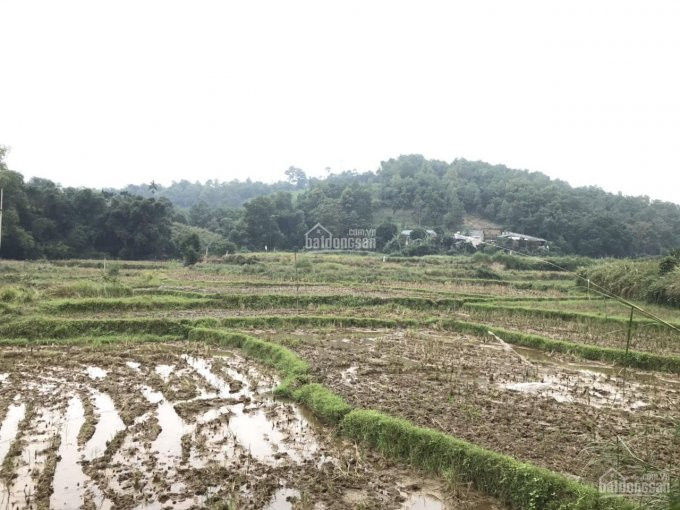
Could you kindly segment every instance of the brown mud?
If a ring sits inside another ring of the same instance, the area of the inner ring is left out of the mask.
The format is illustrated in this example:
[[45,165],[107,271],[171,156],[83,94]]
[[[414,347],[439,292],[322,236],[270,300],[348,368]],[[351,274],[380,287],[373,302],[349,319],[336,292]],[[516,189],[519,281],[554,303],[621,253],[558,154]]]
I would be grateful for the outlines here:
[[675,474],[680,464],[680,435],[677,428],[680,412],[680,376],[625,370],[602,364],[589,364],[531,349],[516,349],[495,339],[431,331],[349,330],[300,329],[293,333],[259,332],[260,336],[284,343],[309,362],[315,377],[354,406],[374,409],[405,418],[419,425],[434,428],[490,449],[561,472],[571,477],[594,483],[614,461],[628,461],[632,470],[639,461]]
[[0,373],[8,374],[0,384],[0,398],[4,414],[0,428],[0,462],[11,456],[2,484],[2,508],[75,508],[120,509],[209,508],[229,501],[236,508],[256,509],[320,508],[425,508],[431,510],[446,508],[492,509],[502,507],[468,489],[451,492],[443,482],[422,478],[419,474],[336,437],[331,429],[322,426],[307,412],[293,403],[274,400],[270,391],[279,383],[275,374],[235,353],[192,343],[136,344],[94,348],[83,346],[26,348],[8,347],[1,350]]

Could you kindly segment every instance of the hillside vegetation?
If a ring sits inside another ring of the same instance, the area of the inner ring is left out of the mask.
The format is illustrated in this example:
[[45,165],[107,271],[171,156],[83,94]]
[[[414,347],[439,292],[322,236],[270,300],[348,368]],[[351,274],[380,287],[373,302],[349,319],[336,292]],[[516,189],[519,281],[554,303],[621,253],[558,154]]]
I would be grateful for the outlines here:
[[[191,262],[208,248],[215,254],[244,250],[297,250],[303,247],[305,232],[318,222],[339,237],[351,229],[376,229],[377,250],[394,254],[415,255],[463,252],[451,234],[486,223],[550,240],[550,254],[574,254],[592,257],[659,256],[680,245],[680,206],[643,197],[623,197],[593,187],[575,188],[541,174],[459,159],[449,164],[412,155],[384,161],[376,172],[345,172],[322,179],[308,178],[302,170],[291,167],[286,173],[288,181],[270,185],[245,181],[193,183],[182,181],[165,188],[155,184],[132,186],[121,192],[62,187],[48,180],[35,178],[25,182],[21,174],[9,170],[2,160],[6,150],[0,147],[0,186],[6,190],[2,254],[3,258],[81,258],[160,259],[182,257]],[[408,247],[396,237],[400,229],[414,229],[423,236],[426,228],[437,232],[436,238],[424,239]]]
[[[300,247],[303,233],[318,221],[337,235],[353,228],[378,227],[378,244],[384,246],[398,229],[419,227],[436,229],[440,234],[477,226],[465,221],[470,217],[511,230],[549,239],[553,251],[594,257],[660,255],[680,244],[680,205],[641,197],[629,197],[606,192],[596,187],[573,188],[565,182],[551,179],[543,174],[459,159],[451,163],[426,159],[417,154],[384,161],[376,172],[345,172],[322,179],[308,179],[301,170],[289,171],[291,191],[270,192],[255,182],[251,186],[263,193],[244,204],[243,208],[233,209],[230,195],[245,184],[208,182],[204,185],[194,184],[186,196],[179,191],[182,186],[178,182],[163,191],[179,206],[188,206],[187,196],[199,197],[184,214],[188,223],[218,232],[240,246],[254,250],[268,248],[290,249]],[[215,193],[225,196],[223,203],[214,199]]]

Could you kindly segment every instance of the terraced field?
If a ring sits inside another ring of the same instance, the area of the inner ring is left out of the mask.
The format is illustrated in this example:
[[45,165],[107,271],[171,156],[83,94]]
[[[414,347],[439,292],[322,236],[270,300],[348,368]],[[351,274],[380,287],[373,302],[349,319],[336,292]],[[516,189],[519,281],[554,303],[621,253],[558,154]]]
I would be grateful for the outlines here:
[[[577,287],[570,272],[508,269],[469,258],[386,259],[381,257],[320,254],[283,254],[254,254],[239,258],[239,264],[214,263],[185,268],[173,263],[74,261],[55,263],[0,262],[0,508],[363,508],[570,509],[669,508],[680,489],[680,333],[636,314],[628,343],[629,308]],[[658,490],[615,495],[599,491],[600,480],[613,470],[627,480],[662,480]],[[655,306],[649,310],[673,325],[680,324],[680,311]]]

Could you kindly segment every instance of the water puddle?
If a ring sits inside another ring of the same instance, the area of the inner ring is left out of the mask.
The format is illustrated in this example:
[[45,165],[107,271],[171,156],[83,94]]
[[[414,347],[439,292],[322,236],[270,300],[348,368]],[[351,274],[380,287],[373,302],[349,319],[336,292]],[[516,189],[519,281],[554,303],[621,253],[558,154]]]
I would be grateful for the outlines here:
[[284,443],[286,439],[286,435],[276,428],[263,411],[259,410],[244,412],[244,408],[242,404],[234,409],[235,416],[230,419],[229,427],[234,434],[238,442],[255,458],[262,461],[272,461],[277,454],[282,455],[286,454],[286,448]]
[[[85,421],[84,410],[81,400],[77,397],[71,397],[66,413],[66,419],[61,431],[61,442],[58,452],[58,460],[53,481],[53,487],[54,491],[50,499],[50,508],[59,509],[67,509],[78,507],[83,503],[89,479],[83,471],[79,460],[80,454],[78,444],[78,432]],[[98,509],[107,510],[112,507],[110,503],[96,486],[91,486],[89,490],[92,494]]]
[[559,402],[574,402],[573,398],[564,387],[560,385],[556,377],[544,377],[542,381],[514,383],[508,383],[502,385],[505,389],[516,392],[528,394],[534,394],[553,398]]
[[138,362],[131,361],[127,361],[126,363],[126,367],[127,366],[133,370],[138,371],[140,371],[140,366],[142,365]]
[[267,510],[292,510],[293,506],[293,501],[300,499],[300,493],[298,490],[289,488],[283,488],[276,491],[271,500],[264,509]]
[[[217,395],[222,398],[235,397],[242,395],[249,390],[249,386],[244,380],[238,371],[227,369],[228,374],[233,380],[227,381],[212,371],[212,365],[208,360],[187,355],[183,355],[182,359],[202,377],[208,382],[208,384],[217,390]],[[211,399],[213,395],[209,393],[203,396]]]
[[335,348],[345,350],[350,350],[354,348],[353,344],[359,344],[371,347],[375,345],[378,339],[375,335],[379,333],[373,331],[371,332],[359,333],[355,333],[350,336],[346,336],[346,334],[331,334],[325,335],[325,341]]
[[268,463],[275,463],[279,460],[286,457],[298,463],[315,452],[320,448],[311,433],[311,426],[296,407],[291,404],[276,403],[274,408],[266,409],[257,409],[247,408],[242,404],[232,407],[234,414],[229,421],[229,427],[235,436],[238,443],[250,453],[255,459]]
[[22,404],[14,404],[10,406],[0,428],[0,465],[3,462],[12,442],[17,434],[19,424],[24,417],[25,413],[25,404],[21,403]]
[[544,374],[539,381],[514,382],[500,384],[506,390],[549,398],[561,403],[581,403],[597,407],[607,406],[620,408],[632,411],[644,408],[648,406],[642,399],[638,384],[628,383],[624,388],[619,381],[608,380],[603,376],[594,372],[584,371],[570,374],[550,375]]
[[523,356],[530,360],[546,365],[555,366],[575,371],[595,373],[612,378],[618,378],[622,379],[625,377],[628,382],[644,383],[652,385],[670,384],[680,387],[680,379],[672,380],[674,379],[665,378],[662,374],[650,372],[644,372],[617,366],[594,362],[588,363],[565,361],[558,359],[543,351],[526,347],[517,346],[513,346],[513,349]]
[[24,447],[19,457],[15,462],[15,469],[9,486],[0,486],[0,508],[32,508],[36,505],[37,479],[33,473],[40,473],[44,469],[48,450],[54,438],[54,431],[60,427],[63,416],[56,408],[40,409],[36,416],[31,421],[24,433]]
[[351,366],[341,372],[341,376],[344,383],[348,385],[351,385],[356,383],[358,377],[357,374],[359,366]]
[[148,401],[154,404],[159,404],[156,411],[156,415],[158,422],[161,427],[161,432],[152,444],[152,450],[157,454],[160,465],[174,465],[181,459],[182,453],[182,446],[181,442],[182,436],[192,431],[194,427],[187,424],[179,417],[174,408],[173,404],[167,401],[160,392],[156,392],[145,386],[142,390]]
[[437,497],[427,494],[417,493],[411,495],[404,503],[402,507],[405,510],[444,510],[445,507],[442,501]]
[[172,373],[175,369],[175,365],[158,365],[155,367],[155,371],[163,380],[163,381],[167,383]]
[[106,377],[107,373],[107,371],[99,367],[91,366],[87,366],[86,371],[87,375],[92,379],[102,379]]
[[116,409],[113,401],[109,395],[93,390],[93,395],[95,412],[99,417],[94,434],[86,444],[84,450],[84,458],[89,461],[104,453],[107,443],[114,437],[116,433],[125,429],[125,426]]
[[[603,364],[570,362],[559,360],[540,350],[522,347],[512,347],[518,354],[534,363],[539,373],[538,380],[500,383],[500,386],[511,391],[551,398],[562,403],[576,402],[597,407],[609,406],[634,411],[649,408],[649,403],[645,401],[645,394],[671,391],[668,386],[680,385],[680,380],[670,379],[658,374],[638,371]],[[554,369],[554,374],[545,373],[546,369]]]
[[[227,412],[231,413],[227,423],[210,432],[213,439],[218,441],[226,436],[230,432],[235,436],[236,442],[256,459],[271,464],[287,457],[299,462],[304,457],[303,452],[312,453],[319,447],[307,434],[309,426],[300,412],[291,404],[268,401],[261,407],[254,407],[242,402],[203,415],[202,420],[215,420]],[[250,386],[246,383],[241,371],[229,365],[221,368],[232,380],[228,382],[214,373],[210,362],[201,358],[183,355],[183,359],[217,391],[220,398],[231,399],[242,397],[250,399],[255,396]],[[211,395],[203,395],[198,398],[205,398]]]

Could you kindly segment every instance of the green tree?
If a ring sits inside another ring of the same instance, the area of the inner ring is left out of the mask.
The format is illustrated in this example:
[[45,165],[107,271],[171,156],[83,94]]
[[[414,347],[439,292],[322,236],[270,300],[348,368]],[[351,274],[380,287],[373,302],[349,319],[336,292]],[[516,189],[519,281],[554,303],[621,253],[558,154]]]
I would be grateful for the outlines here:
[[196,264],[199,259],[200,247],[201,249],[199,236],[195,233],[191,233],[182,240],[180,247],[180,252],[185,266],[191,266]]
[[398,231],[398,227],[393,223],[389,222],[385,222],[376,227],[376,248],[379,250],[383,250],[387,243],[394,239]]
[[243,228],[247,241],[248,246],[252,249],[256,250],[273,249],[280,248],[283,243],[284,239],[276,219],[274,204],[270,197],[258,197],[244,204]]
[[298,189],[301,189],[307,187],[309,181],[305,172],[298,168],[291,166],[285,172],[288,181]]

